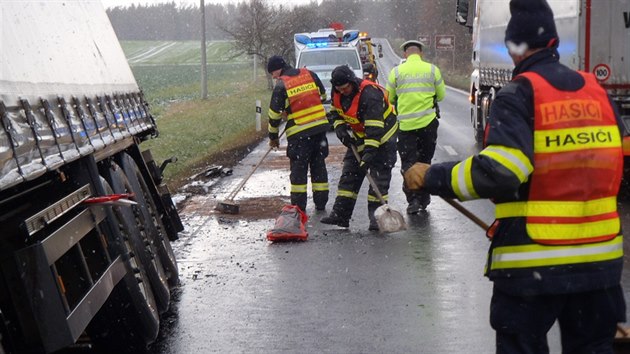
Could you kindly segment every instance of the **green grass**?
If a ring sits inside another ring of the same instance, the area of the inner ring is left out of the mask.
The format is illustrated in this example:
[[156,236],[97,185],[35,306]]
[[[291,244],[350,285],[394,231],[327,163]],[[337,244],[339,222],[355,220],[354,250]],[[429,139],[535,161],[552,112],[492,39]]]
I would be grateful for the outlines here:
[[[196,65],[200,64],[201,58],[200,43],[197,41],[123,41],[121,45],[130,65]],[[207,63],[248,62],[252,60],[242,55],[235,57],[233,46],[232,42],[224,41],[219,42],[208,42],[206,46]]]
[[[208,100],[200,100],[200,54],[198,42],[125,41],[121,43],[139,85],[144,91],[158,125],[159,137],[143,143],[142,149],[151,149],[158,163],[174,155],[179,159],[165,170],[166,181],[174,188],[181,186],[187,177],[201,171],[209,164],[226,164],[237,162],[244,148],[261,140],[265,136],[266,114],[262,116],[263,132],[255,132],[255,100],[260,99],[265,113],[270,97],[262,66],[258,69],[256,82],[252,80],[253,68],[251,58],[239,57],[233,58],[231,42],[212,42],[207,46],[208,70]],[[468,76],[444,72],[446,84],[468,88]]]
[[[157,121],[160,134],[158,138],[144,143],[143,147],[150,148],[158,161],[173,156],[178,157],[178,162],[167,169],[165,175],[167,180],[177,186],[181,185],[186,177],[198,172],[208,165],[215,163],[238,162],[236,161],[226,161],[226,152],[244,147],[260,140],[265,134],[264,130],[260,132],[255,132],[255,100],[260,99],[264,102],[269,102],[270,92],[265,87],[264,80],[260,80],[256,85],[243,85],[239,88],[233,87],[234,91],[223,97],[216,97],[206,100],[192,100],[171,104]],[[234,160],[239,156],[233,156]]]
[[199,42],[126,41],[121,43],[139,85],[143,90],[158,125],[159,137],[143,143],[142,149],[151,149],[157,163],[174,155],[179,159],[165,170],[166,181],[174,187],[180,186],[186,178],[219,158],[225,163],[231,156],[225,152],[240,149],[261,140],[265,133],[255,131],[255,100],[260,99],[264,105],[268,104],[271,92],[267,88],[263,69],[258,69],[256,82],[252,80],[253,72],[251,59],[241,57],[233,58],[231,42],[212,42],[207,46],[208,100],[201,100]]
[[[132,70],[140,87],[144,90],[154,115],[160,116],[164,108],[174,102],[185,100],[192,100],[201,98],[201,66],[181,65],[159,65],[143,66],[132,66]],[[243,83],[252,80],[252,63],[213,63],[207,65],[208,79],[208,92],[209,98],[226,96],[232,92],[236,83]]]

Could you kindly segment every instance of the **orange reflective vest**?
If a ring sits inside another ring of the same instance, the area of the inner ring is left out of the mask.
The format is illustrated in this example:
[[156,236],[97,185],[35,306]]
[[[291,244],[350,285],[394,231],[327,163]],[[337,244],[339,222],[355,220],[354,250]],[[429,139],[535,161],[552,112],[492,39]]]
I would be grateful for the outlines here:
[[291,112],[288,116],[288,119],[293,119],[296,125],[303,125],[320,120],[326,120],[326,112],[321,100],[319,89],[312,77],[310,73],[307,69],[302,68],[297,76],[281,76],[279,77],[284,83],[287,94]]
[[606,92],[597,82],[593,74],[581,73],[587,84],[580,90],[573,92],[557,90],[537,73],[529,72],[518,75],[528,79],[533,86],[535,111],[534,124],[534,169],[530,179],[528,201],[497,204],[497,217],[526,217],[527,234],[536,243],[550,245],[585,244],[611,240],[620,233],[620,223],[617,211],[616,197],[622,176],[623,164],[622,143],[618,125]]
[[358,117],[358,110],[360,97],[364,88],[371,85],[380,89],[383,93],[388,106],[383,115],[384,120],[394,109],[387,98],[387,94],[383,87],[375,83],[368,80],[362,80],[359,86],[358,91],[353,98],[350,106],[347,111],[343,110],[341,102],[341,94],[336,91],[333,97],[332,104],[333,107],[344,120],[359,137],[365,137],[365,124]]

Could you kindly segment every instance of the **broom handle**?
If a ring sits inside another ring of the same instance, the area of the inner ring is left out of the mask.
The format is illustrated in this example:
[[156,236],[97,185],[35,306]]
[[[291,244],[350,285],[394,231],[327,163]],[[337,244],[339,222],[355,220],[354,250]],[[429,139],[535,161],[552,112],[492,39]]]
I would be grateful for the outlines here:
[[[382,195],[371,175],[370,175],[368,171],[367,170],[365,174],[374,192],[377,196],[380,201],[383,205],[387,204]],[[361,158],[358,152],[356,146],[352,145],[351,143],[351,148],[355,157],[359,163],[361,162]]]
[[[239,184],[232,192],[228,195],[227,200],[232,200],[248,180],[262,163],[267,156],[271,151],[274,147],[269,147],[265,154],[263,156],[253,168],[249,173]],[[285,132],[286,130],[286,124],[285,127],[281,133],[278,137],[279,140]]]
[[474,214],[459,203],[454,200],[449,198],[441,197],[442,199],[456,209],[461,213],[467,217],[476,224],[482,228],[482,229],[486,230],[490,227],[487,224]]

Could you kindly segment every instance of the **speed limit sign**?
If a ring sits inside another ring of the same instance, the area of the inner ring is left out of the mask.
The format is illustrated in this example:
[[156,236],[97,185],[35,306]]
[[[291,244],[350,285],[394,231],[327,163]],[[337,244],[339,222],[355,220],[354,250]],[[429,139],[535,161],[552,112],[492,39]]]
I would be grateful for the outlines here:
[[593,73],[599,81],[605,81],[610,77],[611,71],[609,66],[605,64],[599,64],[594,67],[593,72]]

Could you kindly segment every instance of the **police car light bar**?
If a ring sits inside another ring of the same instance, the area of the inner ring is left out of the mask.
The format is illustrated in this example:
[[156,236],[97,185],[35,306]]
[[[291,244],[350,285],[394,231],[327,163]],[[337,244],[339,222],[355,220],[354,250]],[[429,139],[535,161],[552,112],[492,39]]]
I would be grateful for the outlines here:
[[359,36],[359,31],[355,30],[351,30],[349,31],[345,31],[341,40],[341,41],[332,33],[327,36],[321,36],[322,33],[313,33],[313,35],[305,34],[294,34],[294,40],[299,43],[305,45],[309,47],[326,47],[333,44],[341,42],[345,44],[357,39]]

